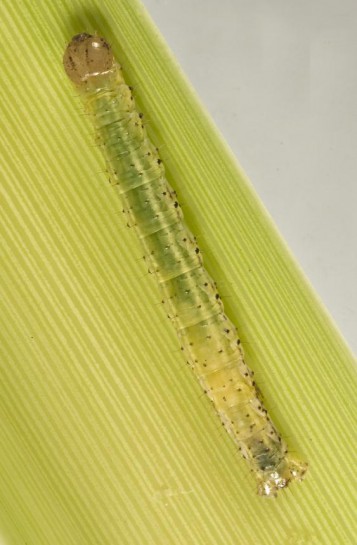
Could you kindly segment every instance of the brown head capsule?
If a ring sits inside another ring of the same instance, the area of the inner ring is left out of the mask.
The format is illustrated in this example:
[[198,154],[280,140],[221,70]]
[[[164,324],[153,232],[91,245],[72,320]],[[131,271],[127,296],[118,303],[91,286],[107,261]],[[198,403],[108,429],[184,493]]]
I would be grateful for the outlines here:
[[86,33],[82,33],[74,36],[66,49],[63,59],[64,68],[68,76],[75,85],[79,86],[85,83],[90,76],[94,76],[102,74],[108,71],[112,68],[114,61],[113,53],[110,46],[105,39],[97,35],[91,35]]

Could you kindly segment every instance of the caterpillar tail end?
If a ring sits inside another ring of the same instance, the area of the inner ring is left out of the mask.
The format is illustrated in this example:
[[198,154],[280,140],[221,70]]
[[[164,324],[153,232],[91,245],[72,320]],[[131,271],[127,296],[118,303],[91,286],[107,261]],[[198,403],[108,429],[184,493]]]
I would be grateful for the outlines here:
[[293,481],[302,481],[304,478],[308,468],[308,464],[299,460],[294,459],[287,456],[280,463],[278,467],[264,472],[259,480],[258,489],[258,495],[271,498],[272,497],[276,497],[278,491],[285,488]]

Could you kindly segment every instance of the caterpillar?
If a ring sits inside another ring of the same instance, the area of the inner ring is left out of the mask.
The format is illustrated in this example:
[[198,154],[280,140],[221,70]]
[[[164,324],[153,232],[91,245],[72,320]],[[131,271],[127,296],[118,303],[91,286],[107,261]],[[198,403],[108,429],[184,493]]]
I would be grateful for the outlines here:
[[186,226],[176,194],[165,177],[165,168],[156,148],[149,138],[142,120],[142,114],[137,111],[131,88],[125,82],[121,68],[114,58],[111,47],[103,37],[83,33],[73,37],[64,53],[63,62],[66,73],[81,95],[85,109],[92,119],[100,146],[104,154],[111,183],[119,192],[128,224],[133,227],[142,243],[149,272],[156,277],[167,314],[176,329],[183,353],[206,394],[210,398],[219,417],[255,476],[259,496],[274,497],[293,480],[302,481],[308,464],[293,457],[269,416],[251,371],[245,362],[243,350],[235,326],[226,315],[214,282],[204,267],[201,253],[195,238]]

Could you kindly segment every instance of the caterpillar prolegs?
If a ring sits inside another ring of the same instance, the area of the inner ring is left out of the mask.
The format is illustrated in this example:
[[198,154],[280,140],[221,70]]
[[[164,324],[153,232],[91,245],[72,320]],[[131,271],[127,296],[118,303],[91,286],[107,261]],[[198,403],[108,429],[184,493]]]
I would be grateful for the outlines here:
[[201,254],[194,237],[187,228],[175,193],[166,180],[164,166],[142,123],[142,115],[137,111],[130,87],[125,83],[120,66],[115,60],[110,46],[104,38],[83,33],[73,37],[64,54],[64,66],[67,74],[81,94],[86,109],[93,121],[99,142],[104,153],[112,185],[119,191],[129,225],[133,226],[143,245],[149,269],[156,276],[167,312],[177,331],[182,350],[204,390],[211,400],[222,422],[248,463],[257,480],[259,495],[273,496],[293,480],[302,480],[308,466],[288,453],[287,446],[272,422],[263,404],[251,371],[245,363],[243,352],[235,327],[226,315],[214,282],[204,268]]

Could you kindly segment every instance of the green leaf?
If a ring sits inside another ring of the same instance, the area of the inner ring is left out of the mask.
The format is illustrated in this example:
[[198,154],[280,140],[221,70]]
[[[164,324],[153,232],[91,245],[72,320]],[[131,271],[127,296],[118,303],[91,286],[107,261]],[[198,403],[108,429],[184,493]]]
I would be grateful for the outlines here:
[[[356,532],[354,483],[356,411],[356,378],[352,354],[295,262],[239,165],[221,138],[140,3],[132,0],[85,2],[37,2],[4,0],[2,5],[1,92],[2,247],[1,266],[2,284],[0,390],[0,518],[3,533],[10,544],[60,545],[123,544],[207,545],[340,544],[352,543]],[[62,68],[62,53],[74,33],[96,30],[110,41],[149,123],[150,134],[161,150],[171,184],[176,188],[189,226],[198,237],[207,268],[218,283],[227,312],[238,327],[250,367],[254,369],[274,419],[291,447],[310,463],[305,482],[293,485],[272,502],[256,497],[254,481],[190,371],[182,360],[175,335],[160,306],[154,279],[146,274],[138,241],[122,220],[120,203],[108,183],[102,158],[94,143],[92,129]]]

